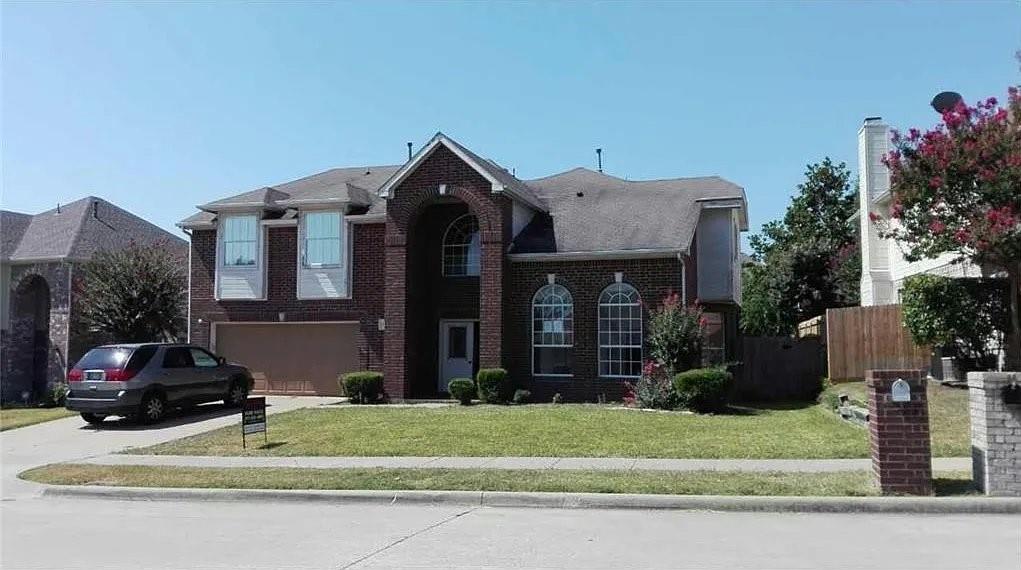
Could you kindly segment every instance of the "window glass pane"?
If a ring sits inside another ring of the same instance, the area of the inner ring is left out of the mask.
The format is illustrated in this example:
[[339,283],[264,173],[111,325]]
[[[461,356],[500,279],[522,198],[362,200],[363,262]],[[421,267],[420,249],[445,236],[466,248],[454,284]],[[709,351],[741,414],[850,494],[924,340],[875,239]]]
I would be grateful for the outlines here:
[[219,364],[215,358],[203,350],[195,348],[190,349],[190,351],[195,367],[217,367]]
[[192,359],[188,349],[181,347],[173,347],[167,349],[164,355],[163,364],[163,368],[187,368],[193,365]]
[[467,358],[467,329],[463,326],[453,326],[448,328],[448,351],[447,358]]
[[314,212],[305,214],[305,264],[309,266],[330,266],[339,265],[341,261],[341,217],[339,212]]
[[702,314],[705,321],[703,349],[702,354],[705,365],[718,364],[722,364],[725,359],[725,331],[723,314],[715,312],[706,312]]
[[641,374],[642,364],[642,313],[638,291],[630,285],[623,283],[615,283],[606,288],[600,295],[598,311],[599,375],[610,377],[636,377]]
[[480,238],[477,220],[473,215],[465,215],[454,220],[448,228],[443,240],[443,270],[445,276],[478,276],[480,272]]
[[539,375],[545,374],[568,375],[573,374],[573,303],[570,293],[561,285],[554,284],[541,287],[533,299],[533,373]]
[[232,266],[247,266],[256,264],[256,241],[258,220],[256,216],[231,216],[224,219],[223,231],[224,253],[224,264]]
[[573,373],[573,357],[571,348],[567,347],[545,347],[537,346],[534,350],[534,373],[538,375],[546,374],[553,375],[569,375]]

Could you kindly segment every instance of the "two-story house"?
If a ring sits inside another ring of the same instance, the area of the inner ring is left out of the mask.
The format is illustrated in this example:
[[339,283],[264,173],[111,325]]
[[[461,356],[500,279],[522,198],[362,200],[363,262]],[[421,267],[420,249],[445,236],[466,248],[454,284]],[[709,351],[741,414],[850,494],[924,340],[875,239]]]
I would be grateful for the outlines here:
[[337,394],[339,373],[363,369],[381,370],[391,399],[431,397],[444,393],[451,378],[472,376],[480,367],[506,367],[517,385],[543,400],[557,393],[574,400],[619,399],[627,382],[641,375],[649,310],[675,291],[690,305],[698,299],[706,310],[709,350],[733,354],[740,299],[739,235],[747,229],[747,205],[743,188],[716,176],[643,181],[626,180],[582,168],[526,181],[439,133],[403,165],[341,168],[207,203],[178,225],[191,233],[190,339],[252,368],[260,390],[282,393]]

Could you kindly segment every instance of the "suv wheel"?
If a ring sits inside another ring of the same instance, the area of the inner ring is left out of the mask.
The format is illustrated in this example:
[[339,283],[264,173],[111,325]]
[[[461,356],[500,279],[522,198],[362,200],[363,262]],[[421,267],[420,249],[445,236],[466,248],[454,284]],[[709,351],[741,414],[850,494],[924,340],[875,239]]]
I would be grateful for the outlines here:
[[166,402],[164,397],[157,392],[153,392],[146,395],[142,400],[138,414],[138,418],[142,423],[149,424],[155,423],[163,419],[166,412]]
[[226,399],[225,397],[224,402],[227,407],[234,408],[241,407],[247,397],[247,390],[246,385],[241,381],[235,380],[231,382]]
[[79,415],[88,423],[94,425],[98,425],[102,423],[105,419],[106,415],[95,414],[93,413],[83,412]]

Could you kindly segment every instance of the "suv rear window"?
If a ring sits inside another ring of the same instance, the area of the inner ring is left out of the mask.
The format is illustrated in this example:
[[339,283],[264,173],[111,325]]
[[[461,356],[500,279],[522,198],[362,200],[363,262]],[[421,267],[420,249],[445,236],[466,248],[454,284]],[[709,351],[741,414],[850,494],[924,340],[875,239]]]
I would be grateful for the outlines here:
[[78,362],[75,367],[82,370],[95,369],[118,369],[122,368],[134,352],[134,348],[122,347],[103,347],[93,349],[84,355]]

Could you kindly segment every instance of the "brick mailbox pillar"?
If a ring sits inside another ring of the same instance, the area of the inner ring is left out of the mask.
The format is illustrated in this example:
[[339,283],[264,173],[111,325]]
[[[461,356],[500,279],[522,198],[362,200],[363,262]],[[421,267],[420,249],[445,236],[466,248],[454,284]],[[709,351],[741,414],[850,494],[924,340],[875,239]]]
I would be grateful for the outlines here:
[[[903,494],[928,495],[932,493],[931,454],[926,381],[920,370],[868,370],[865,375],[869,401],[869,434],[873,474],[883,494]],[[905,393],[903,384],[893,385],[902,379],[911,393]],[[894,401],[905,396],[909,397],[908,401]]]
[[971,439],[973,466],[973,477],[978,489],[988,495],[1011,496],[1021,496],[1021,401],[1017,401],[1021,395],[1013,391],[1012,386],[1021,386],[1021,372],[968,372],[968,380],[971,427]]

